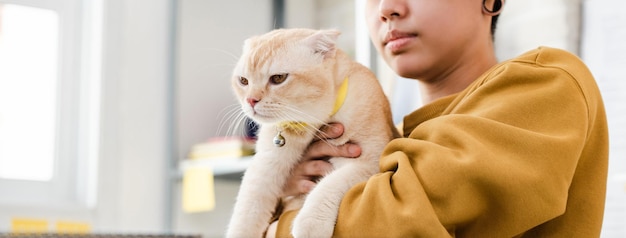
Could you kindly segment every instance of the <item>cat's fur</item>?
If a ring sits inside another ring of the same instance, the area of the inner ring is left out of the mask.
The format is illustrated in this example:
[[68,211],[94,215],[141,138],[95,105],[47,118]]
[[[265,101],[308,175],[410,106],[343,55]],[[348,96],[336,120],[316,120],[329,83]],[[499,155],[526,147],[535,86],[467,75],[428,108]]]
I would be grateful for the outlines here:
[[[365,181],[378,171],[378,159],[385,145],[398,134],[393,125],[389,104],[374,74],[363,66],[353,61],[343,52],[335,47],[335,42],[340,32],[332,30],[282,29],[246,40],[243,53],[233,73],[232,85],[245,113],[260,125],[254,158],[244,175],[226,237],[261,237],[267,228],[291,171],[298,162],[320,128],[330,122],[341,122],[345,129],[343,136],[327,141],[334,145],[341,145],[347,142],[355,143],[361,146],[362,152],[358,159],[335,158],[329,159],[335,169],[320,181],[307,197],[292,226],[294,237],[328,237],[332,236],[340,202],[345,193],[357,183]],[[282,133],[287,143],[282,147],[274,146],[273,139],[279,130],[278,124],[282,122],[306,122],[306,129],[284,129]],[[333,110],[340,86],[347,77],[348,81],[347,95],[342,107],[333,115]],[[289,74],[283,83],[270,83],[270,76]]]

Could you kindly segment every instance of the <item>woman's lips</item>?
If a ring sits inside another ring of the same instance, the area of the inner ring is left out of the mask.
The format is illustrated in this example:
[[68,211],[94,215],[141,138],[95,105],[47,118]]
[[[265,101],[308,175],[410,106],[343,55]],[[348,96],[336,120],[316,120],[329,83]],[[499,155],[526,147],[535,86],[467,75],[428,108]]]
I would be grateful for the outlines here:
[[397,30],[393,30],[389,32],[388,32],[385,37],[382,45],[392,53],[394,54],[399,53],[405,49],[407,45],[408,45],[414,40],[417,35],[412,33],[396,31]]

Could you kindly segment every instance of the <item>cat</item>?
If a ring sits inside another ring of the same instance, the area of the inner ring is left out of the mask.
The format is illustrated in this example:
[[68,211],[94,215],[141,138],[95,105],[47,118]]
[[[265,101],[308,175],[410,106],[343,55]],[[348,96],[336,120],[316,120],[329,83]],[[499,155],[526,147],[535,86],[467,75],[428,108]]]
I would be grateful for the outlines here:
[[360,145],[363,151],[357,159],[330,158],[334,170],[320,180],[316,186],[306,197],[292,227],[292,234],[296,237],[332,237],[340,202],[344,194],[357,183],[365,181],[379,171],[378,160],[385,145],[391,140],[400,137],[393,124],[388,100],[374,74],[364,66],[350,59],[348,55],[336,47],[336,41],[341,32],[333,30],[292,29],[281,29],[248,39],[244,43],[243,53],[233,71],[232,86],[244,113],[260,125],[255,154],[249,167],[244,174],[226,235],[228,237],[263,237],[281,197],[284,185],[290,173],[321,128],[331,122],[341,122],[345,129],[341,137],[326,141],[334,145],[341,145],[348,142]]

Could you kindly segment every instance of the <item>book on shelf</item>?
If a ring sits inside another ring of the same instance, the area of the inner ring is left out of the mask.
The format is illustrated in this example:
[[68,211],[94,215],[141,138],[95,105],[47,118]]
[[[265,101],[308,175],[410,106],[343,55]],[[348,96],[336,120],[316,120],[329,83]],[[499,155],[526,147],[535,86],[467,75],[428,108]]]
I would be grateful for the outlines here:
[[240,157],[253,155],[255,152],[255,140],[248,137],[217,137],[215,138],[211,138],[204,142],[193,145],[188,156],[189,159],[209,159],[233,157]]

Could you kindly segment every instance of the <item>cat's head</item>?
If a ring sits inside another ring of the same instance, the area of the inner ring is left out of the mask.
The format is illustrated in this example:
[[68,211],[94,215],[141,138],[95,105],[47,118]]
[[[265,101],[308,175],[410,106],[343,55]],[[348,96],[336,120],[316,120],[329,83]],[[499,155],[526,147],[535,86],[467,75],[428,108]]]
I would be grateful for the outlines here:
[[242,55],[234,70],[232,78],[232,86],[245,114],[257,122],[263,124],[271,124],[289,121],[305,122],[316,124],[323,122],[327,119],[333,108],[335,97],[334,86],[337,81],[333,73],[335,69],[334,64],[337,51],[335,42],[340,32],[332,30],[287,29],[273,30],[266,34],[250,38],[245,41]]

